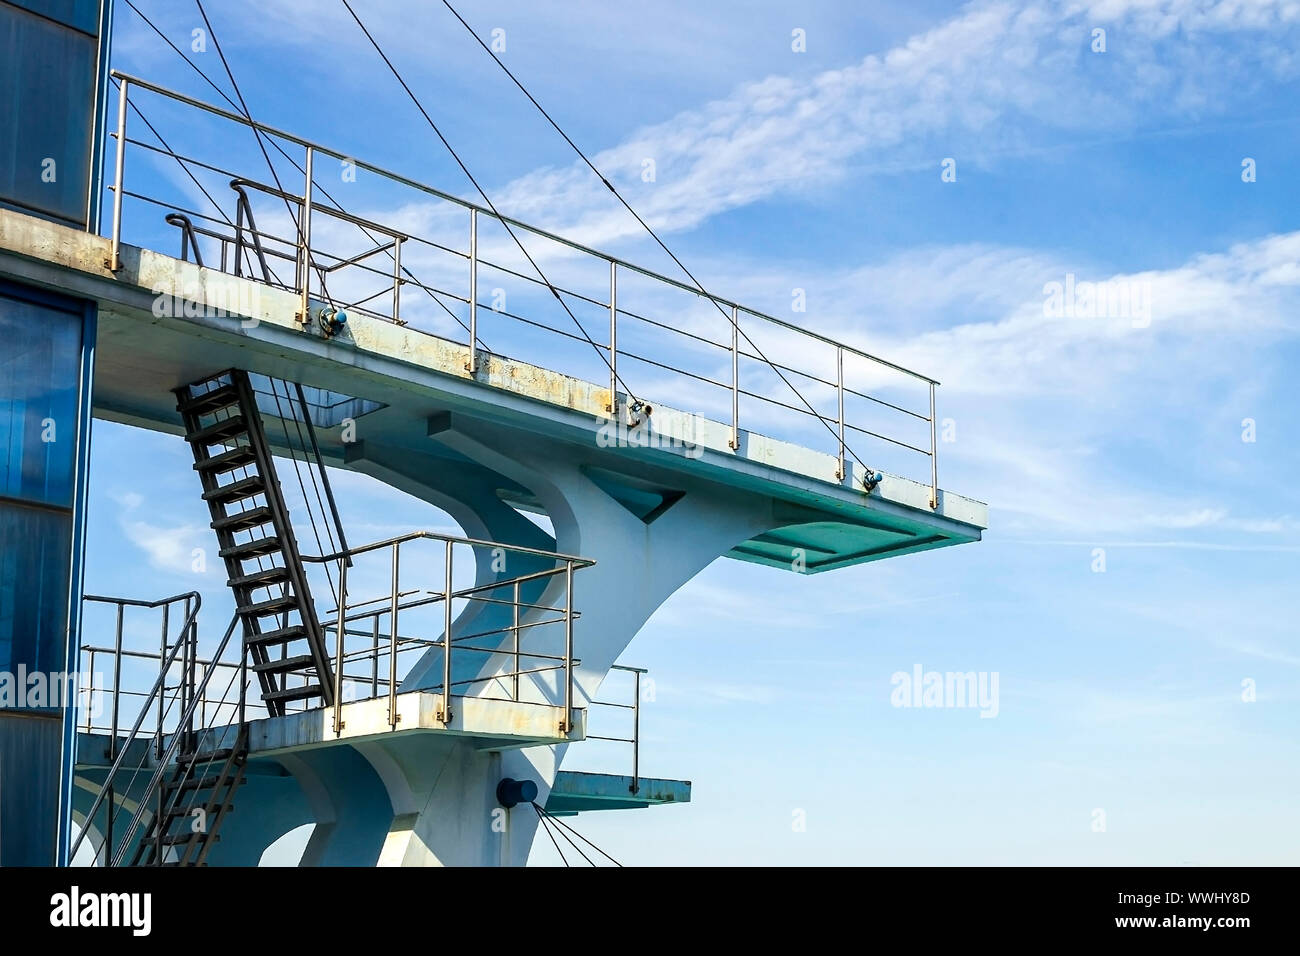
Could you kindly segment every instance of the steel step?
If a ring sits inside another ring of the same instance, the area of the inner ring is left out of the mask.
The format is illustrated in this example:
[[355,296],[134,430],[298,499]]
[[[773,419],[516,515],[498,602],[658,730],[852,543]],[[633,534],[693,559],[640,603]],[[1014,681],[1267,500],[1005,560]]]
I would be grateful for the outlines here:
[[183,412],[198,415],[207,414],[234,404],[239,401],[238,391],[232,382],[215,388],[198,395],[191,396],[181,401],[178,405]]
[[276,658],[260,664],[254,664],[250,669],[257,673],[278,674],[298,670],[304,667],[313,667],[315,658],[309,654],[281,658]]
[[174,846],[187,844],[196,837],[200,845],[206,842],[219,842],[220,834],[197,833],[191,832],[184,832],[177,834],[164,834],[160,842],[164,846]]
[[228,579],[227,585],[232,588],[244,588],[253,589],[275,585],[287,580],[289,575],[288,569],[282,566],[275,566]]
[[193,468],[201,473],[221,474],[252,463],[256,461],[256,456],[250,446],[242,444],[194,464]]
[[186,436],[186,440],[193,444],[207,446],[247,432],[247,425],[242,415],[235,415],[230,417],[217,421]]
[[227,778],[220,774],[210,774],[196,777],[191,777],[178,785],[173,783],[168,788],[169,792],[214,788],[224,783],[233,784],[233,778]]
[[262,601],[237,607],[237,613],[242,617],[262,617],[297,609],[298,605],[297,597],[291,593],[287,593]]
[[217,532],[249,530],[272,521],[272,512],[268,506],[259,506],[245,511],[237,512],[215,520],[210,523],[210,527]]
[[267,646],[284,644],[307,637],[304,626],[298,625],[293,625],[288,627],[278,629],[254,635],[247,635],[244,640],[245,646]]
[[229,558],[240,561],[271,554],[281,551],[281,542],[277,536],[268,536],[237,544],[221,549],[218,553],[221,558]]
[[265,483],[260,475],[251,475],[202,494],[202,500],[222,504],[228,504],[242,500],[265,492]]
[[313,697],[323,697],[321,688],[319,684],[310,684],[303,686],[283,689],[263,694],[263,698],[268,704],[274,702],[287,702],[306,699]]
[[209,763],[226,760],[236,751],[232,748],[222,748],[212,751],[181,755],[177,760],[178,764],[187,765],[192,764]]

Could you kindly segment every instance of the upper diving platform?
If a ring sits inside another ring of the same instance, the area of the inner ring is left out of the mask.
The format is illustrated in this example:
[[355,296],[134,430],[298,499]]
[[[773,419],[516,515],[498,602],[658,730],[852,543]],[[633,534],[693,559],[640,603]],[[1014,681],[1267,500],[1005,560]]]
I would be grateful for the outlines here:
[[[302,383],[312,392],[322,454],[332,465],[380,474],[401,487],[404,475],[463,457],[441,434],[491,429],[536,443],[579,463],[588,478],[648,525],[696,486],[726,487],[733,496],[771,499],[773,529],[736,544],[729,557],[809,573],[976,540],[987,523],[987,506],[939,487],[935,380],[843,343],[450,195],[333,149],[133,77],[114,75],[120,86],[115,161],[106,180],[113,208],[107,236],[90,235],[9,211],[0,211],[0,275],[85,297],[100,304],[93,406],[98,417],[180,434],[172,389],[228,367]],[[501,475],[485,475],[501,498],[519,510],[542,509],[530,492]],[[270,177],[256,137],[267,145],[277,173]]]

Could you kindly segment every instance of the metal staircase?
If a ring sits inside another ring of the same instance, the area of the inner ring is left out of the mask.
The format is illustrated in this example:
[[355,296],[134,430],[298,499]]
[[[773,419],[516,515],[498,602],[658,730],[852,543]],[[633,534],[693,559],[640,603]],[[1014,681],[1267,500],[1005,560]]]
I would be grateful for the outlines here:
[[134,866],[203,866],[213,844],[219,840],[219,830],[227,814],[234,809],[233,800],[237,789],[243,783],[248,750],[247,724],[240,723],[233,746],[204,751],[197,748],[195,735],[187,733],[183,752],[178,756],[171,776],[162,780],[158,789],[158,808],[129,865]]
[[[196,617],[202,598],[194,592],[155,602],[87,596],[86,601],[118,606],[114,656],[113,714],[117,715],[122,658],[123,610],[127,607],[162,609],[163,643],[156,656],[159,668],[151,690],[144,694],[131,729],[119,740],[113,716],[108,753],[113,759],[85,820],[94,822],[104,841],[97,858],[106,867],[203,865],[233,804],[234,794],[243,781],[249,745],[246,709],[247,659],[231,640],[241,621],[234,615],[209,659],[200,659]],[[184,604],[185,615],[174,642],[169,638],[168,611]],[[84,826],[71,849],[74,857],[90,829]],[[135,660],[156,655],[135,651],[126,653]],[[231,675],[221,690],[219,672]]]
[[[244,646],[260,684],[263,702],[272,716],[283,715],[289,702],[301,701],[308,707],[333,705],[334,691],[332,668],[253,389],[247,373],[234,368],[175,390],[177,401],[210,514],[243,629]],[[292,677],[304,677],[302,684],[291,683]]]

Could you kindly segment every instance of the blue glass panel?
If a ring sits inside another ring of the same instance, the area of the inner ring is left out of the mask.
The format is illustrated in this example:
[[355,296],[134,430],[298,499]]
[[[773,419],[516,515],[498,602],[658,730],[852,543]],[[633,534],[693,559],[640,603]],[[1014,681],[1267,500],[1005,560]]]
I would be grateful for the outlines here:
[[70,509],[77,434],[77,398],[82,326],[82,316],[0,295],[0,496],[25,499]]
[[0,1],[0,131],[0,201],[75,224],[86,225],[97,51],[95,38]]
[[7,0],[9,2],[37,13],[48,19],[55,20],[92,35],[98,33],[100,13],[98,0]]
[[70,514],[0,500],[0,669],[14,673],[21,662],[28,671],[61,672],[64,668],[64,643],[72,519]]

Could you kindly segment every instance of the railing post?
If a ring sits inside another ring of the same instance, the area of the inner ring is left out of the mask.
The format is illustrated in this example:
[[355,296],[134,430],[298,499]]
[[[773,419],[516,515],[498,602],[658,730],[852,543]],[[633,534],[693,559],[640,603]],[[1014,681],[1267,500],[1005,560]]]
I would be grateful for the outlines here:
[[301,265],[300,286],[301,297],[299,319],[305,325],[309,322],[310,258],[314,148],[307,145],[305,155],[305,181],[303,199],[300,211],[299,232]]
[[247,672],[247,662],[248,654],[241,640],[239,651],[239,677],[240,683],[239,704],[239,723],[242,727],[246,722],[246,705],[248,677]]
[[453,546],[451,540],[446,540],[445,546],[444,635],[443,688],[441,710],[438,719],[446,725],[451,719],[451,680],[452,626],[453,622],[452,607],[453,576],[452,572],[453,556]]
[[465,367],[473,375],[477,370],[477,292],[477,269],[478,265],[477,238],[477,209],[470,208],[470,219],[469,260],[470,265],[469,288],[469,315],[470,319],[469,336],[469,359]]
[[930,397],[930,413],[929,417],[930,425],[932,490],[930,505],[931,509],[937,509],[938,505],[937,489],[937,452],[936,429],[936,394],[936,386],[932,380],[929,387]]
[[738,307],[733,305],[732,309],[731,348],[731,362],[732,384],[731,388],[732,410],[730,447],[734,450],[739,450],[738,423],[738,400],[739,396],[738,381],[738,341],[739,335],[738,314]]
[[572,560],[566,560],[566,588],[565,621],[564,700],[563,733],[567,736],[572,730],[572,703],[573,681],[572,665],[573,661],[573,565]]
[[609,305],[610,319],[610,341],[609,352],[610,374],[610,400],[609,409],[612,418],[617,419],[618,411],[617,384],[618,384],[617,367],[617,263],[610,259],[610,301]]
[[513,678],[513,700],[519,702],[520,640],[520,582],[516,580],[513,587],[514,596],[513,601],[513,655],[514,659]]
[[118,603],[117,610],[115,636],[115,652],[113,686],[113,695],[111,709],[111,723],[108,759],[112,760],[116,755],[117,734],[119,723],[119,706],[121,683],[121,671],[124,605]]
[[371,699],[376,698],[378,694],[379,667],[378,663],[380,639],[380,613],[376,612],[372,617],[372,686]]
[[844,405],[843,346],[837,346],[837,382],[838,404],[838,462],[836,474],[837,479],[842,481],[845,477],[846,471],[844,430],[845,426]]
[[129,81],[123,78],[120,83],[119,92],[114,191],[112,213],[112,238],[110,259],[108,265],[110,271],[117,272],[122,268],[120,255],[122,202],[124,189],[124,168],[126,141],[127,113],[129,98]]
[[88,650],[89,656],[89,685],[87,693],[85,715],[86,713],[86,721],[85,730],[88,734],[91,728],[93,711],[94,707],[93,702],[93,695],[95,690],[94,681],[95,671],[94,667],[96,651],[92,648]]
[[394,263],[393,296],[392,316],[394,324],[400,325],[404,324],[400,318],[400,293],[402,284],[401,273],[401,254],[403,237],[394,236]]
[[192,624],[188,631],[187,645],[189,650],[188,674],[186,687],[187,693],[186,704],[189,715],[184,732],[186,740],[192,748],[195,739],[194,718],[194,703],[203,699],[197,685],[197,631]]
[[160,656],[160,677],[161,681],[158,698],[158,717],[156,729],[156,736],[157,756],[161,759],[163,751],[164,698],[167,690],[166,683],[166,663],[168,652],[169,605],[164,605],[162,613],[162,629],[160,641],[161,645]]
[[639,724],[640,684],[641,674],[640,670],[634,671],[635,685],[634,690],[632,743],[633,747],[633,779],[630,791],[634,794],[639,793]]
[[334,712],[333,727],[336,737],[340,735],[344,725],[342,718],[342,692],[345,651],[347,559],[341,556],[338,560],[338,579],[339,577],[335,666],[334,683]]
[[398,719],[396,704],[396,691],[398,652],[398,634],[400,579],[400,542],[395,542],[393,546],[391,570],[392,587],[390,617],[390,650],[388,710],[390,729],[395,729]]

